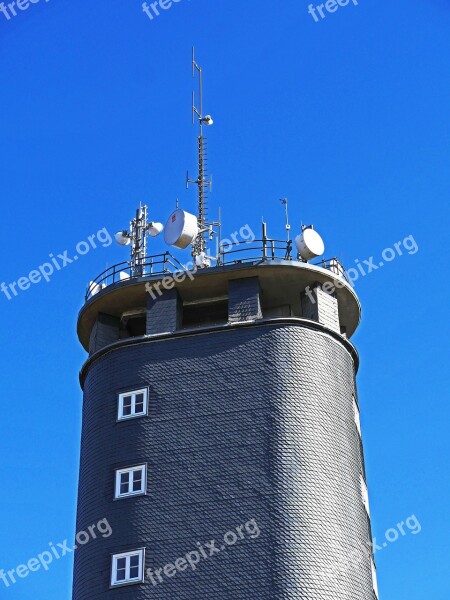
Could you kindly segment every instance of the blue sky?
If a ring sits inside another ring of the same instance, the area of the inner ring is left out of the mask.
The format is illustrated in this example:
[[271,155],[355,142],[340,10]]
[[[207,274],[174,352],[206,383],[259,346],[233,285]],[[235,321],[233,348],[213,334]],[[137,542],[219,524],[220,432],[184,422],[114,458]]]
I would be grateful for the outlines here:
[[[151,21],[142,11],[140,0],[99,0],[83,3],[72,0],[42,0],[8,20],[0,12],[0,167],[4,257],[0,282],[13,283],[43,263],[105,227],[111,234],[127,225],[140,199],[150,205],[151,217],[164,222],[178,197],[186,210],[195,210],[195,191],[184,191],[185,170],[195,170],[195,131],[190,122],[190,48],[193,43],[205,71],[205,108],[216,120],[209,132],[210,165],[215,181],[210,213],[222,207],[224,232],[232,232],[246,223],[257,229],[264,214],[272,236],[283,236],[283,212],[278,199],[288,196],[293,229],[312,221],[325,239],[327,256],[338,255],[348,268],[413,235],[419,251],[400,256],[355,282],[363,307],[363,322],[353,339],[362,358],[358,380],[374,535],[382,542],[386,530],[416,514],[422,531],[403,536],[376,553],[381,600],[449,599],[448,461],[448,282],[445,244],[448,239],[450,62],[450,6],[447,0],[358,0],[317,22],[307,13],[308,0],[221,2],[182,0]],[[0,430],[3,484],[0,499],[0,568],[13,568],[74,533],[80,429],[81,393],[76,376],[86,356],[75,337],[76,320],[87,282],[106,267],[127,258],[124,248],[101,245],[43,282],[33,285],[10,300],[0,293],[3,318],[1,356],[3,409]],[[70,597],[72,563],[66,556],[45,572],[35,573],[6,590],[0,582],[0,597],[15,600],[59,600]],[[159,239],[153,245],[155,253],[165,247]]]

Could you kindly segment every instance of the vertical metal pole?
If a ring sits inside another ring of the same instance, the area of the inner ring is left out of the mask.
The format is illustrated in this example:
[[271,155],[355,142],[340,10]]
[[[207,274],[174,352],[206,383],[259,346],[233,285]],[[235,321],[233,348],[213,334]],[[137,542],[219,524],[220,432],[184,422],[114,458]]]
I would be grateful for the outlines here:
[[266,259],[267,255],[266,247],[267,237],[267,225],[263,220],[262,222],[262,230],[263,250],[263,258]]
[[285,207],[286,217],[286,223],[287,239],[288,243],[290,240],[290,228],[288,212],[288,200],[286,199]]
[[221,209],[219,206],[218,213],[218,236],[216,239],[216,253],[217,265],[219,266],[221,263]]

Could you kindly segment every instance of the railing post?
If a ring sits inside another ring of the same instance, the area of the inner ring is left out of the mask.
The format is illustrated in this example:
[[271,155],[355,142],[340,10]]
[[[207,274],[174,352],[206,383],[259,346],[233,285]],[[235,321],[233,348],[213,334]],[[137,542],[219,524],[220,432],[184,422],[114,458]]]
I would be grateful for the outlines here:
[[287,245],[285,259],[290,260],[291,260],[292,242],[292,240],[288,240]]

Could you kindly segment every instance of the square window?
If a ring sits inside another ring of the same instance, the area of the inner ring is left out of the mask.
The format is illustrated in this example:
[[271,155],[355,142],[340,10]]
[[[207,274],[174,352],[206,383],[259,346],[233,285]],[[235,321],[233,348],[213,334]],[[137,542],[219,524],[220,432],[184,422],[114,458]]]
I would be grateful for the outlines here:
[[142,495],[146,494],[147,466],[145,465],[141,465],[132,467],[124,469],[116,470],[115,498],[119,499],[131,496]]
[[366,483],[363,476],[361,474],[360,479],[360,483],[362,499],[364,505],[368,515],[370,516],[369,499],[367,484]]
[[111,586],[115,586],[133,583],[143,583],[144,579],[144,567],[145,549],[141,549],[130,552],[118,554],[112,556]]
[[356,399],[354,395],[352,396],[353,404],[354,419],[359,434],[361,437],[361,432],[360,413],[359,408]]
[[148,399],[148,390],[147,388],[119,394],[118,405],[118,420],[122,420],[145,416],[147,415]]
[[377,580],[376,569],[373,559],[371,557],[371,566],[372,578],[373,590],[377,598],[379,597]]

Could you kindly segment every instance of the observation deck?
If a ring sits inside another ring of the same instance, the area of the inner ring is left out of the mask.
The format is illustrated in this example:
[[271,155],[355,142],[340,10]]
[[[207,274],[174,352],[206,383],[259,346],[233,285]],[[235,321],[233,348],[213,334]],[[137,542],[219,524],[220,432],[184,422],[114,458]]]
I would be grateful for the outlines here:
[[138,269],[129,262],[123,262],[110,267],[98,275],[88,286],[84,305],[79,314],[78,335],[83,347],[91,353],[95,351],[91,337],[99,318],[114,319],[118,340],[151,335],[148,323],[148,303],[171,293],[177,294],[180,317],[176,329],[186,330],[210,325],[230,325],[229,300],[231,282],[239,280],[256,281],[258,286],[258,301],[260,308],[257,319],[292,318],[306,319],[319,322],[346,338],[351,338],[359,323],[361,311],[359,301],[346,275],[344,267],[336,257],[314,263],[302,261],[293,256],[292,241],[271,239],[236,242],[229,250],[220,246],[214,266],[196,269],[191,263],[183,264],[169,252],[148,256],[140,263]]

